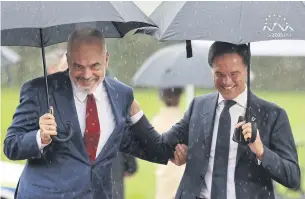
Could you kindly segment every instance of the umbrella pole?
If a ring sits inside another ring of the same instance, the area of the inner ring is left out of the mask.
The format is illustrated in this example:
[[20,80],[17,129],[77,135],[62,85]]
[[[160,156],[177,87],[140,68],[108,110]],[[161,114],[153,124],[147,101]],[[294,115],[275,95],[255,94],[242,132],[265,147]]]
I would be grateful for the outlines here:
[[[246,122],[251,122],[251,114],[250,99],[251,95],[250,84],[250,70],[251,62],[250,64],[251,59],[250,57],[248,68],[247,66],[247,74],[248,72],[247,79],[247,103],[246,118]],[[250,43],[248,43],[249,52],[251,52],[250,49]]]
[[39,29],[40,33],[41,46],[42,52],[43,68],[44,72],[45,86],[46,95],[47,103],[47,109],[51,108],[50,107],[49,97],[48,92],[49,94],[48,89],[48,82],[47,77],[48,73],[47,75],[47,70],[45,56],[45,50],[43,38],[42,28]]

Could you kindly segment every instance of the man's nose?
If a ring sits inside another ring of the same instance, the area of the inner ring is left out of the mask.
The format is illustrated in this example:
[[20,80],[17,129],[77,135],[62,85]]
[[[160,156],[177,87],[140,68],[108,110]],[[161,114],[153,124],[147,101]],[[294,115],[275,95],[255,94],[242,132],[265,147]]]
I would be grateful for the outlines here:
[[83,78],[90,78],[92,76],[92,72],[90,68],[88,67],[87,66],[84,70],[83,76],[85,77]]
[[223,78],[222,82],[224,85],[228,85],[228,86],[232,85],[233,82],[231,77],[228,75],[227,75]]

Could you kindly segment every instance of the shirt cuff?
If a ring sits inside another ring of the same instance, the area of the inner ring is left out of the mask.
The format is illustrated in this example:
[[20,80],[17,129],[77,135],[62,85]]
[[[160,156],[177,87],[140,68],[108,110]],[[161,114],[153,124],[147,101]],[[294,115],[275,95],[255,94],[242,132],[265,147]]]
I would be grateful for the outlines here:
[[142,110],[140,111],[130,118],[132,124],[134,124],[138,122],[142,117],[144,114]]
[[260,165],[261,165],[261,159],[260,161],[257,157],[257,164]]
[[47,146],[47,145],[51,143],[51,140],[50,143],[46,144],[43,144],[41,140],[40,134],[40,130],[38,130],[36,136],[36,138],[39,150],[42,152],[43,152],[43,148]]

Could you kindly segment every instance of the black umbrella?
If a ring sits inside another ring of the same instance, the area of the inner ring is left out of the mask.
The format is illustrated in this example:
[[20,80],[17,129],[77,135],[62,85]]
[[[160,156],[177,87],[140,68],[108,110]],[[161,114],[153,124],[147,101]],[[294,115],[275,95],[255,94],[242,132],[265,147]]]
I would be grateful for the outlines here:
[[[47,75],[45,56],[45,47],[55,44],[67,41],[68,37],[75,29],[83,27],[90,27],[100,30],[106,38],[121,38],[128,32],[133,29],[149,26],[156,27],[152,21],[132,2],[118,1],[111,2],[107,1],[82,1],[84,2],[76,1],[72,2],[64,1],[56,1],[52,2],[44,1],[31,1],[27,2],[15,1],[6,1],[1,3],[1,18],[5,20],[1,20],[1,46],[23,46],[40,47],[42,50],[43,65],[45,81],[45,87],[47,98],[47,107],[49,108],[48,88]],[[52,137],[56,141],[67,141],[72,137],[72,133],[66,139],[60,140],[56,137]],[[72,129],[70,124],[70,131]]]
[[[269,40],[305,40],[305,1],[271,1],[267,2],[255,1],[231,1],[227,2],[215,1],[164,1],[158,6],[150,16],[153,21],[158,27],[151,27],[138,29],[137,33],[142,33],[151,35],[162,41],[169,40],[186,40],[186,49],[188,58],[192,56],[191,40],[206,40],[221,41],[239,44],[247,43],[250,50],[250,42]],[[250,91],[250,75],[248,75],[247,83],[248,91],[246,119],[247,122],[251,122]],[[250,74],[250,63],[248,67],[248,74]],[[255,140],[255,134],[251,140]]]

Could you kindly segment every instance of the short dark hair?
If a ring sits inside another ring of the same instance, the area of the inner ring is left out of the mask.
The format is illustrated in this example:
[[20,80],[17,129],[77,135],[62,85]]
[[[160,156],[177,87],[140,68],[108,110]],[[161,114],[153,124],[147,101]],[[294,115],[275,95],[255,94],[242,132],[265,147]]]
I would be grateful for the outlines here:
[[175,87],[173,88],[162,88],[160,89],[160,93],[161,95],[166,97],[179,96],[182,94],[183,90],[184,89],[179,87]]
[[180,99],[181,94],[182,94],[184,89],[179,87],[175,87],[171,88],[162,88],[159,90],[159,94],[160,98],[165,104],[168,107],[174,107],[178,106]]
[[250,62],[251,54],[249,47],[245,44],[242,44],[238,45],[226,42],[215,41],[211,46],[209,50],[208,61],[208,62],[211,68],[212,66],[215,58],[221,56],[225,54],[231,53],[235,53],[241,56],[244,64],[248,67]]

